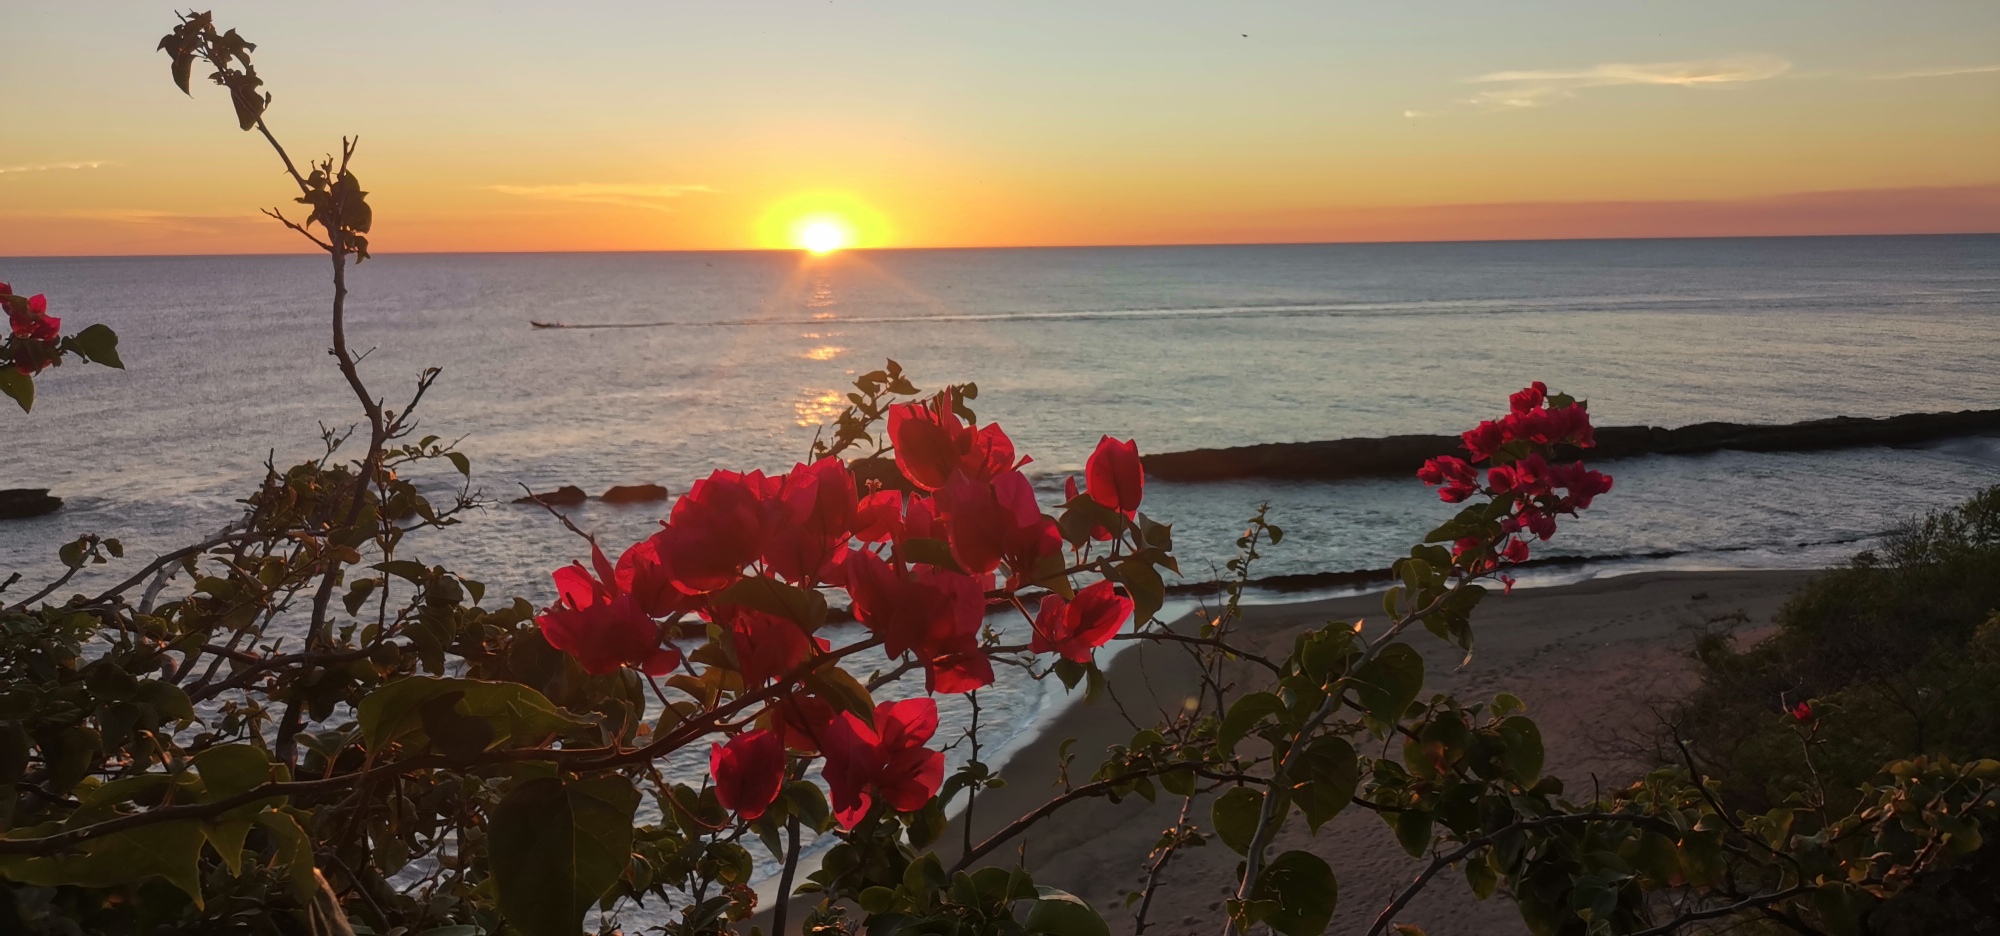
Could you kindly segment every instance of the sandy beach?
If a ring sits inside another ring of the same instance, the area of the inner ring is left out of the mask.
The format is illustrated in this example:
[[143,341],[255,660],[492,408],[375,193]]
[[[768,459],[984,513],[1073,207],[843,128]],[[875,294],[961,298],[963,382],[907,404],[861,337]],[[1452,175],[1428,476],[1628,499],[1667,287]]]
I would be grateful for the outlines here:
[[[1676,697],[1693,679],[1687,652],[1696,634],[1716,620],[1741,613],[1732,630],[1742,639],[1754,641],[1789,594],[1811,574],[1798,571],[1644,572],[1490,597],[1475,615],[1476,653],[1460,670],[1460,654],[1423,632],[1410,641],[1427,655],[1427,692],[1450,690],[1469,700],[1511,691],[1526,700],[1545,737],[1549,772],[1576,789],[1628,779],[1641,767],[1640,746],[1656,721],[1651,704]],[[989,856],[990,863],[1007,864],[1023,853],[1037,882],[1078,893],[1105,915],[1114,933],[1132,933],[1133,917],[1124,896],[1143,885],[1146,854],[1177,815],[1180,799],[1163,794],[1155,805],[1135,797],[1115,805],[1098,799],[1070,804]],[[1418,869],[1374,813],[1351,807],[1312,837],[1296,817],[1280,832],[1276,849],[1309,848],[1329,860],[1340,880],[1339,908],[1329,934],[1361,933]],[[1130,739],[1133,728],[1109,701],[1066,709],[1003,768],[1008,786],[981,795],[972,817],[975,842],[1053,797],[1058,746],[1070,737],[1080,773],[1092,771],[1107,746]],[[1238,857],[1217,842],[1178,853],[1166,869],[1149,913],[1148,934],[1219,933],[1219,907]],[[1147,644],[1121,652],[1107,672],[1112,691],[1135,721],[1150,725],[1160,711],[1179,710],[1195,681],[1181,650]],[[1477,902],[1455,874],[1441,876],[1395,920],[1420,925],[1432,936],[1526,933],[1513,907],[1501,896]],[[1282,657],[1298,630],[1331,620],[1382,619],[1378,594],[1252,608],[1239,640],[1255,652]],[[947,863],[957,856],[965,833],[956,819],[939,847]],[[1190,815],[1206,827],[1210,803],[1200,797]]]

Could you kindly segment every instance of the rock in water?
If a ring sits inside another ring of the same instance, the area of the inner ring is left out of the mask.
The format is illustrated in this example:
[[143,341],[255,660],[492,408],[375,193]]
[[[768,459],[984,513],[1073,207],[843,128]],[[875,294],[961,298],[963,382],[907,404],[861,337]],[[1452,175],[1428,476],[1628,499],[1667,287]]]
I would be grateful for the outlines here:
[[62,506],[64,500],[50,495],[48,489],[0,489],[0,520],[29,518],[54,512]]
[[588,499],[588,495],[581,489],[572,485],[565,485],[552,492],[534,493],[528,496],[516,499],[513,503],[520,504],[542,504],[550,506],[572,506],[582,504]]
[[601,498],[605,503],[620,504],[655,502],[667,499],[669,491],[663,486],[648,483],[635,485],[618,485],[607,489]]

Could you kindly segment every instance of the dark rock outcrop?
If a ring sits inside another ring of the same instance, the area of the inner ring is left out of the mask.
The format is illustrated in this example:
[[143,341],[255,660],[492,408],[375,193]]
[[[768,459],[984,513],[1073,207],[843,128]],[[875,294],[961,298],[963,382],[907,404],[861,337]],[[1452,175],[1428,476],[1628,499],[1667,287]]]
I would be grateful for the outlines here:
[[600,499],[611,504],[624,504],[654,502],[665,500],[669,495],[668,489],[660,485],[647,483],[635,485],[618,485],[607,489]]
[[[1650,454],[1699,454],[1727,450],[1762,452],[1794,452],[1877,446],[1905,446],[1946,438],[2000,433],[2000,410],[1972,410],[1956,412],[1907,414],[1879,419],[1841,417],[1778,425],[1709,422],[1673,429],[1644,426],[1600,427],[1595,432],[1597,447],[1587,453],[1590,461],[1598,462]],[[1148,455],[1141,458],[1148,473],[1162,480],[1193,482],[1255,477],[1327,480],[1412,475],[1428,458],[1450,454],[1464,455],[1457,435],[1403,435],[1296,443],[1275,443]],[[1558,453],[1566,457],[1578,457],[1574,451]]]
[[589,497],[582,489],[572,485],[565,485],[552,492],[534,493],[528,496],[516,499],[513,504],[542,504],[550,506],[572,506],[584,503]]
[[29,518],[54,512],[62,506],[64,500],[50,495],[48,489],[0,489],[0,520]]

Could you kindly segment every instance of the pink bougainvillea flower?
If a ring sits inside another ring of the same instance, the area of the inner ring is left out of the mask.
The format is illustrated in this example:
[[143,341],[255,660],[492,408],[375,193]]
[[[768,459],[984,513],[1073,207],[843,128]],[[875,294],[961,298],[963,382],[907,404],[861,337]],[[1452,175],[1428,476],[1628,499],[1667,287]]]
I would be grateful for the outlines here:
[[1135,516],[1143,497],[1145,479],[1135,440],[1118,441],[1107,435],[1102,437],[1086,464],[1086,492],[1100,505],[1123,514],[1129,519]]
[[845,463],[837,458],[824,458],[810,465],[797,465],[784,479],[766,511],[770,534],[762,550],[762,559],[771,571],[793,584],[807,584],[824,580],[827,567],[845,548],[855,526],[858,501],[853,479]]
[[1790,708],[1789,713],[1794,720],[1802,723],[1811,721],[1814,716],[1814,710],[1808,701],[1802,701]]
[[783,784],[786,764],[785,746],[777,733],[760,729],[743,732],[711,748],[710,766],[719,803],[745,820],[753,820],[763,815],[776,799]]
[[616,571],[593,543],[592,555],[596,576],[576,563],[556,570],[552,575],[559,593],[558,602],[535,619],[549,645],[572,655],[588,674],[612,673],[622,666],[631,666],[654,676],[667,673],[680,663],[681,655],[676,648],[662,645],[660,629],[632,596],[616,588]]
[[875,709],[873,727],[850,712],[840,712],[823,731],[826,777],[836,820],[844,829],[852,829],[867,813],[877,798],[899,812],[920,810],[939,791],[944,775],[944,755],[924,747],[939,726],[935,702],[927,697],[880,704]]
[[1510,538],[1500,551],[1500,556],[1510,562],[1519,563],[1527,561],[1529,557],[1529,545],[1525,540]]
[[760,687],[790,673],[806,661],[815,648],[822,653],[831,648],[825,639],[808,636],[796,622],[752,608],[733,605],[719,605],[710,612],[713,619],[729,631],[745,686],[751,688]]
[[1118,593],[1110,581],[1099,581],[1077,592],[1072,602],[1055,595],[1045,597],[1034,621],[1030,651],[1036,653],[1055,652],[1077,663],[1091,662],[1094,649],[1108,643],[1134,611],[1132,599]]

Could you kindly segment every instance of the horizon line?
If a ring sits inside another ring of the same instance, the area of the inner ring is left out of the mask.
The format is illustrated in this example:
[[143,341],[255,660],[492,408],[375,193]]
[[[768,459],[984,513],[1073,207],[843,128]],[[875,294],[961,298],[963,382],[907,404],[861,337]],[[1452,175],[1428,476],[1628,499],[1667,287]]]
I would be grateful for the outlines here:
[[[1879,233],[1764,234],[1748,235],[1664,235],[1613,237],[1536,237],[1504,238],[1271,241],[1222,241],[1200,242],[894,246],[841,248],[836,254],[938,251],[961,251],[1214,248],[1223,247],[1392,246],[1618,242],[1651,241],[1776,240],[1864,238],[1984,237],[2000,236],[2000,230]],[[564,250],[447,250],[371,251],[371,256],[459,256],[649,254],[810,254],[803,248],[736,248],[680,248]],[[0,260],[223,258],[228,257],[317,257],[321,251],[290,252],[170,253],[140,254],[32,254],[0,255]]]

